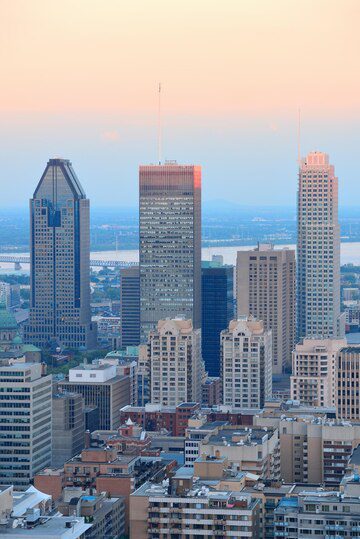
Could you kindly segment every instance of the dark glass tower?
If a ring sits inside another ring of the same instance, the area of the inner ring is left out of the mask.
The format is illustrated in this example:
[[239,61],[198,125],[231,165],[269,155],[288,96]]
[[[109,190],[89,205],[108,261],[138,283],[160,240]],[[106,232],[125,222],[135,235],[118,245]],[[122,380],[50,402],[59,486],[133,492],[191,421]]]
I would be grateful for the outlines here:
[[140,284],[139,267],[124,268],[120,269],[120,305],[121,327],[121,346],[137,346],[140,342]]
[[175,161],[161,165],[140,166],[139,177],[140,203],[140,302],[141,324],[141,342],[146,342],[149,331],[155,329],[160,319],[182,317],[192,320],[194,329],[201,327],[201,167],[192,165],[179,165]]
[[50,159],[30,202],[30,225],[31,291],[29,324],[25,327],[25,337],[27,342],[43,347],[59,345],[64,348],[80,349],[93,348],[96,344],[96,327],[91,323],[89,266],[90,254],[89,231],[89,202],[69,160],[60,159]]
[[229,323],[234,317],[233,274],[234,270],[233,266],[222,265],[217,262],[202,262],[202,356],[205,363],[205,368],[208,372],[209,376],[220,376],[220,332],[228,327]]

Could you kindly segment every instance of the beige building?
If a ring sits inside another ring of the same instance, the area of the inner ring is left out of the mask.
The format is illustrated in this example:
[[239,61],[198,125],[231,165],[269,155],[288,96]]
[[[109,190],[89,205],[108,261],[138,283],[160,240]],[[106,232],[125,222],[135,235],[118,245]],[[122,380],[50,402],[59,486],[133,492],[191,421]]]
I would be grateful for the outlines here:
[[203,370],[201,354],[201,330],[193,328],[192,320],[172,319],[159,320],[156,331],[150,331],[147,350],[150,375],[150,399],[152,404],[162,404],[166,406],[176,406],[183,402],[201,402],[201,387]]
[[334,166],[330,164],[329,157],[326,153],[315,151],[308,154],[301,162],[299,172],[298,197],[298,229],[297,264],[297,338],[335,338],[344,336],[344,315],[340,313],[340,228],[338,218],[338,179],[335,175]]
[[266,399],[270,398],[272,393],[272,351],[271,330],[266,331],[262,322],[251,318],[244,317],[240,319],[231,321],[228,329],[221,332],[220,340],[221,344],[221,365],[223,400],[224,405],[234,408],[251,409],[259,409],[263,407]]
[[233,468],[239,471],[257,474],[262,479],[270,478],[275,479],[280,478],[280,449],[278,431],[276,428],[262,428],[240,427],[234,428],[224,427],[214,434],[210,433],[199,442],[199,455],[205,455],[211,457],[225,457]]
[[295,316],[296,312],[295,289],[295,279],[296,275],[295,262],[295,251],[287,249],[275,250],[273,245],[259,243],[257,249],[237,252],[236,283],[237,315],[252,315],[257,319],[263,321],[265,330],[272,330],[272,353],[273,373],[282,373],[285,368],[290,369],[291,365],[291,356],[295,343]]
[[360,424],[354,424],[333,419],[304,415],[299,411],[298,415],[287,416],[286,413],[254,417],[254,426],[259,427],[277,428],[279,433],[280,445],[281,478],[287,483],[321,483],[330,486],[339,484],[348,468],[351,457],[360,442]]
[[177,470],[169,485],[146,482],[130,496],[130,539],[156,539],[160,537],[232,537],[253,538],[260,537],[261,530],[260,525],[261,501],[243,490],[248,481],[246,474],[233,472],[228,466],[226,458],[220,457],[212,460],[204,456],[196,461],[193,469],[183,467]]
[[337,392],[336,399],[337,414],[339,418],[350,420],[360,420],[360,397],[359,393],[360,375],[360,346],[350,346],[342,348],[339,352],[336,363],[336,388]]
[[336,394],[336,360],[337,354],[342,347],[346,346],[346,339],[304,339],[303,342],[297,345],[293,354],[293,366],[291,380],[291,398],[298,401],[302,404],[313,406],[321,406],[330,407],[335,406]]

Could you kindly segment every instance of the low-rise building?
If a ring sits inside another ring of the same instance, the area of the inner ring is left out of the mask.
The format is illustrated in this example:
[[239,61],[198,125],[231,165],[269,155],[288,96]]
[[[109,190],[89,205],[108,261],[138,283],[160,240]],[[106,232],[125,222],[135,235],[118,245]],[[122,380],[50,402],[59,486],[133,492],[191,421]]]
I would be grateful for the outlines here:
[[197,459],[194,469],[181,467],[171,479],[169,485],[165,482],[161,484],[148,482],[143,485],[130,496],[130,539],[154,539],[171,536],[208,537],[212,536],[253,538],[260,537],[260,501],[242,491],[246,483],[246,474],[239,474],[227,469],[227,458],[216,458],[205,457]]

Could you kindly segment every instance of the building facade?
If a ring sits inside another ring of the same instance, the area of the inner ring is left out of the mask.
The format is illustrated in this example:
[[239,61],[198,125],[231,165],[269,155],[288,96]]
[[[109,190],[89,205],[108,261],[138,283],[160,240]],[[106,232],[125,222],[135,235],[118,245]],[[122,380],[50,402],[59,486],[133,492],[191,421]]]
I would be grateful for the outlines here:
[[227,328],[229,323],[234,318],[234,305],[233,276],[234,270],[233,266],[227,266],[215,261],[210,262],[202,262],[202,354],[206,370],[211,377],[216,377],[220,376],[220,335],[221,331]]
[[139,267],[132,267],[128,268],[120,268],[120,308],[121,330],[121,346],[138,346],[140,342],[140,276]]
[[50,159],[30,202],[30,252],[31,286],[29,322],[25,329],[25,341],[40,347],[57,346],[76,349],[96,348],[96,327],[91,323],[89,266],[90,262],[89,203],[69,160],[60,159]]
[[342,419],[360,421],[360,396],[359,392],[360,382],[360,346],[348,346],[341,349],[338,354],[336,360],[335,404],[337,409],[337,416]]
[[295,258],[295,251],[287,249],[275,250],[272,244],[258,244],[257,249],[237,252],[236,285],[237,315],[252,315],[257,319],[263,321],[265,330],[272,330],[272,348],[273,374],[280,374],[285,370],[291,370],[291,355],[295,345],[296,323],[296,298],[295,285],[296,281]]
[[52,466],[56,468],[63,466],[64,462],[80,452],[84,447],[85,428],[84,405],[84,400],[81,394],[66,392],[53,394],[52,403]]
[[0,365],[0,484],[13,484],[18,490],[24,490],[29,486],[29,482],[38,471],[51,464],[51,456],[52,434],[51,430],[52,410],[51,394],[52,388],[51,376],[42,376],[42,364],[19,363],[12,365]]
[[223,404],[233,408],[262,409],[266,400],[272,396],[272,349],[271,330],[265,331],[263,322],[244,317],[240,319],[231,321],[228,329],[221,332],[221,360]]
[[290,377],[291,391],[291,399],[298,401],[302,404],[311,406],[332,407],[336,406],[336,377],[337,355],[340,349],[346,345],[346,339],[303,339],[302,343],[297,344],[293,354],[293,363],[292,376]]
[[140,219],[140,243],[139,247],[140,265],[140,294],[141,342],[146,343],[149,331],[156,329],[157,322],[168,317],[173,318],[180,316],[193,321],[194,328],[200,328],[201,324],[201,166],[179,165],[174,162],[163,165],[140,166],[139,175],[140,205],[139,211]]
[[97,407],[99,412],[99,429],[104,430],[115,429],[120,426],[120,409],[124,406],[130,403],[130,376],[118,376],[116,372],[116,367],[111,365],[87,365],[85,364],[69,370],[69,380],[58,383],[59,390],[64,390],[82,395],[87,406],[92,405]]
[[188,402],[201,402],[201,388],[203,368],[201,356],[201,330],[193,328],[191,320],[176,319],[172,320],[168,319],[159,321],[156,331],[150,331],[148,345],[148,356],[150,375],[150,399],[152,404],[162,404],[166,406],[176,406],[181,403]]
[[320,337],[329,338],[344,337],[344,318],[340,313],[340,229],[338,219],[338,180],[335,174],[334,166],[330,164],[328,155],[321,152],[311,152],[302,160],[299,171],[298,196],[298,233],[297,256],[297,340],[303,337]]

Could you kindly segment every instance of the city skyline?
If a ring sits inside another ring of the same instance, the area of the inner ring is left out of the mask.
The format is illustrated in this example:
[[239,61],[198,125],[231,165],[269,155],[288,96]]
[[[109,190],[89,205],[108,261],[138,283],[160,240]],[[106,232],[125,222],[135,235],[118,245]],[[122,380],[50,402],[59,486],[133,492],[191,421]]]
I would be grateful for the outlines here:
[[359,115],[358,36],[355,24],[360,7],[357,2],[349,0],[342,3],[319,1],[314,5],[310,0],[300,3],[226,0],[222,6],[210,1],[173,3],[140,1],[129,4],[108,0],[105,10],[98,0],[89,5],[81,0],[71,7],[68,0],[60,5],[34,0],[29,7],[23,0],[1,6],[2,42],[6,51],[2,58],[3,84],[0,93],[0,134],[3,179],[12,178],[8,190],[8,203],[18,205],[19,190],[29,198],[34,177],[29,171],[38,169],[45,158],[60,155],[71,159],[87,180],[87,195],[101,205],[112,205],[114,197],[136,205],[138,164],[155,162],[157,155],[157,85],[162,82],[163,157],[185,163],[200,163],[204,168],[204,202],[224,197],[223,182],[227,185],[226,198],[254,205],[253,192],[244,188],[249,177],[259,186],[256,203],[290,204],[297,190],[290,180],[296,174],[298,107],[302,114],[301,145],[303,154],[315,149],[331,154],[344,183],[340,204],[353,205],[360,196],[356,159],[359,136],[357,127]]

